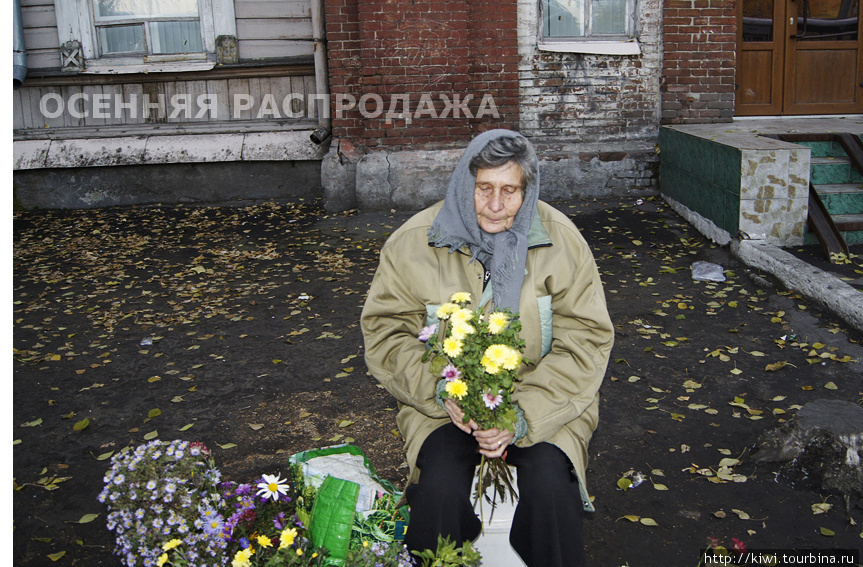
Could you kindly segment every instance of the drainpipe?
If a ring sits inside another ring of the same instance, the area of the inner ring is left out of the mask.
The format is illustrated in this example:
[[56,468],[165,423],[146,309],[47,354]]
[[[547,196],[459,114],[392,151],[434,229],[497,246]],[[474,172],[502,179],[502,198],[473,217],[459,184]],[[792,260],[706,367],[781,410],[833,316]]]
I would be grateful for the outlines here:
[[27,59],[24,41],[23,26],[22,22],[20,0],[13,0],[13,89],[17,89],[22,85],[27,73]]
[[331,125],[329,99],[328,76],[325,24],[324,19],[324,0],[311,0],[311,18],[314,47],[314,59],[316,86],[317,95],[323,98],[317,101],[318,127],[310,136],[311,140],[318,145],[324,142],[331,136]]

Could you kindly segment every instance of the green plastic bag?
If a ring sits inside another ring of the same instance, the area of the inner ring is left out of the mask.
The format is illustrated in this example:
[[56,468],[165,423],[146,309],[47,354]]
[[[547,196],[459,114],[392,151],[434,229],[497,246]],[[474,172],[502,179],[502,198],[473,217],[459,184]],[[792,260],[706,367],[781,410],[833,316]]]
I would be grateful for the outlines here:
[[[300,452],[288,458],[291,465],[301,465],[304,483],[316,489],[317,493],[309,521],[312,543],[317,546],[326,548],[329,554],[328,565],[343,566],[348,551],[366,541],[390,542],[403,539],[409,517],[406,505],[395,509],[402,495],[393,484],[379,476],[370,462],[358,447],[346,444]],[[382,503],[392,506],[392,510],[384,511],[374,507]]]
[[[289,457],[290,464],[299,464],[303,466],[303,473],[309,485],[318,488],[326,477],[331,475],[356,482],[362,487],[358,502],[357,511],[361,512],[370,508],[374,500],[375,492],[379,491],[401,495],[394,485],[385,479],[379,477],[372,464],[358,447],[346,444],[299,452]],[[333,462],[315,463],[328,458],[333,458]]]
[[318,492],[312,511],[309,529],[310,529],[313,544],[318,547],[323,547],[328,551],[327,564],[339,566],[344,565],[350,542],[355,513],[355,509],[360,488],[357,483],[337,478],[329,475],[324,480]]

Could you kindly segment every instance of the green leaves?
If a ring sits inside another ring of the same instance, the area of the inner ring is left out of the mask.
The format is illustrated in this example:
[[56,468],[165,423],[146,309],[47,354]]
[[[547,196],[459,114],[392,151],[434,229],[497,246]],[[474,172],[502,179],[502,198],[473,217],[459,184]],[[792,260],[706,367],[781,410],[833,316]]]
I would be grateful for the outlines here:
[[435,354],[431,354],[431,359],[430,370],[433,375],[440,375],[447,364],[447,361],[445,357]]
[[416,554],[422,561],[422,567],[465,567],[479,564],[480,558],[479,554],[472,545],[470,541],[465,542],[464,546],[460,548],[456,548],[454,543],[452,543],[448,537],[442,539],[439,535],[438,542],[436,551],[425,550]]

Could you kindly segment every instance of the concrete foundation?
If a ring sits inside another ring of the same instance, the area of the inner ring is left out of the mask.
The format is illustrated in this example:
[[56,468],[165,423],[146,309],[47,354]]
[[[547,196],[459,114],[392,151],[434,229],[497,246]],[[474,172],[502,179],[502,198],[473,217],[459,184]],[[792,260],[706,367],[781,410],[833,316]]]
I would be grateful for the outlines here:
[[[355,207],[364,210],[419,210],[443,198],[451,175],[464,149],[386,151],[380,150],[365,152],[336,139],[322,162],[322,180],[326,208],[332,212]],[[655,151],[642,148],[622,148],[617,152],[599,151],[590,147],[566,147],[536,144],[540,162],[540,197],[546,200],[555,200],[589,197],[639,195],[656,193],[656,171],[657,159]]]
[[247,162],[187,163],[101,167],[83,167],[17,170],[13,174],[16,202],[26,208],[95,208],[113,206],[146,205],[161,203],[238,203],[280,199],[300,196],[321,197],[321,161],[279,161]]

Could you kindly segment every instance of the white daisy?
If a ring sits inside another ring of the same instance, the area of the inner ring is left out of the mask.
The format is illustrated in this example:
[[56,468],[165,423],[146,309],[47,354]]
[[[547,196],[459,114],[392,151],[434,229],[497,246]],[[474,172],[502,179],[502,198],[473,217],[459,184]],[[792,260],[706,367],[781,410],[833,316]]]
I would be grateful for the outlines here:
[[268,498],[272,498],[272,500],[277,501],[280,495],[285,495],[288,490],[288,485],[286,480],[282,480],[279,475],[267,475],[262,475],[263,481],[256,486],[260,489],[255,493],[265,499]]

